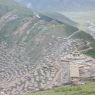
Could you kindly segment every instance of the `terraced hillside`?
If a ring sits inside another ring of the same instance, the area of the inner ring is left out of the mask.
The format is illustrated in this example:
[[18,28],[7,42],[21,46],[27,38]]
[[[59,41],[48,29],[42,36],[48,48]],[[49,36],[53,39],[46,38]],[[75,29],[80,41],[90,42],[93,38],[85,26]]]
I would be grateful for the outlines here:
[[[82,39],[83,37],[80,39],[72,39],[72,35],[73,36],[79,32],[77,27],[76,26],[72,26],[72,21],[67,19],[67,17],[65,21],[60,22],[58,18],[56,21],[56,19],[52,17],[48,17],[47,15],[42,14],[41,17],[36,14],[31,10],[19,4],[12,0],[0,0],[0,93],[5,95],[15,95],[22,94],[26,92],[40,90],[41,85],[40,87],[39,81],[36,83],[34,83],[38,78],[35,78],[33,82],[35,86],[33,89],[30,87],[32,83],[27,82],[30,80],[31,76],[35,74],[34,78],[35,77],[38,71],[36,71],[38,66],[43,65],[42,67],[45,68],[43,64],[51,64],[55,63],[57,59],[70,53],[77,49],[80,50],[89,48],[88,44],[86,39]],[[53,66],[51,66],[47,69],[52,70],[49,68]],[[67,79],[68,75],[65,79],[66,81]],[[89,34],[88,37],[90,37]],[[45,79],[47,79],[46,76]]]

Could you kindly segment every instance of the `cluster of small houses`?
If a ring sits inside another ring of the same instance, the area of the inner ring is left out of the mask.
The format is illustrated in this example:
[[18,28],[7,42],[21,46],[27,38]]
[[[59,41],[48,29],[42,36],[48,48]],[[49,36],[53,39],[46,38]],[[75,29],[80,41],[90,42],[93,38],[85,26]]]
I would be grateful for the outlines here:
[[60,86],[68,84],[70,85],[71,84],[75,85],[84,84],[85,81],[89,79],[94,79],[95,77],[95,59],[92,58],[85,55],[81,54],[77,51],[74,52],[64,57],[62,56],[59,58],[61,59],[55,60],[55,62],[51,64],[52,63],[48,64],[39,64],[32,68],[32,72],[29,72],[24,75],[21,77],[16,78],[15,81],[13,81],[7,85],[5,89],[1,88],[0,89],[1,94],[0,95],[15,95],[22,94],[26,92],[31,92],[36,91],[49,89],[57,86]]
[[77,51],[73,53],[68,55],[62,60],[63,62],[66,61],[67,63],[68,65],[69,63],[70,69],[69,67],[70,71],[70,80],[72,84],[79,84],[84,83],[82,82],[90,79],[94,79],[95,77],[95,59],[94,59],[83,54],[81,54]]
[[[79,53],[81,52],[76,51],[72,53],[69,52],[73,52],[76,47],[79,50],[84,49],[87,43],[79,39],[73,40],[64,39],[59,37],[57,40],[60,42],[50,43],[49,44],[48,52],[46,48],[46,50],[45,54],[46,54],[50,57],[56,58],[53,61],[53,62],[34,64],[36,65],[30,64],[26,64],[28,59],[26,60],[23,52],[25,47],[23,45],[25,44],[22,44],[11,51],[11,50],[6,49],[6,42],[3,46],[1,43],[0,48],[0,95],[17,95],[29,92],[32,92],[42,90],[50,89],[54,87],[59,86],[70,84],[76,85],[80,84],[84,84],[86,80],[93,79],[95,78],[95,59],[92,58],[82,54]],[[14,12],[9,12],[9,13],[2,17],[0,21],[0,25],[2,25],[0,29],[8,22],[12,20],[17,19],[18,17]],[[31,24],[31,20],[33,20],[34,23],[36,21],[35,18],[30,20],[28,21],[30,22],[25,23],[19,30],[15,32],[15,36],[16,34],[20,34],[20,35],[27,30],[27,27]],[[40,40],[41,40],[42,36],[40,38],[36,39],[37,44]],[[62,54],[62,53],[66,53],[66,56],[58,56]],[[45,56],[46,59],[50,61],[50,59],[49,58]],[[25,36],[23,40],[27,39],[26,38]],[[28,31],[26,37],[29,33],[29,31]],[[39,30],[41,28],[40,26]],[[54,36],[51,37],[54,38]],[[56,40],[54,39],[53,39],[54,41]],[[46,53],[49,52],[49,54]],[[35,25],[36,26],[37,22]],[[51,57],[50,55],[51,53]]]
[[[42,61],[46,61],[44,62],[39,62],[39,60],[38,59],[38,64],[29,64],[28,59],[26,58],[27,60],[23,59],[26,57],[24,55],[23,57],[24,47],[25,49],[23,42],[12,50],[9,51],[6,43],[2,43],[0,46],[0,95],[17,95],[29,92],[32,92],[42,90],[50,89],[57,86],[61,86],[69,84],[77,85],[78,84],[84,84],[86,79],[87,81],[90,77],[90,79],[94,79],[95,75],[95,59],[92,58],[80,53],[81,52],[75,51],[73,51],[77,48],[79,50],[86,48],[88,48],[84,46],[87,46],[85,42],[81,40],[78,39],[70,40],[59,38],[59,42],[55,42],[55,45],[51,43],[49,45],[49,50],[53,51],[48,54],[48,50],[47,53],[46,51],[44,57],[42,57]],[[53,61],[51,61],[52,59],[53,57]],[[51,57],[50,55],[51,53]],[[71,52],[73,53],[70,53]]]

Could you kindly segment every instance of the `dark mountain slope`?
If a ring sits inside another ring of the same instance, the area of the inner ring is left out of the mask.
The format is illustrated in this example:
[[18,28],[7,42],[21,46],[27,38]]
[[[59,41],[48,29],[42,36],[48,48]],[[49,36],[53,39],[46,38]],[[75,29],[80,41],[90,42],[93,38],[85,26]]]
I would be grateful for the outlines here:
[[46,20],[46,17],[53,19],[58,22],[64,24],[68,25],[69,26],[77,27],[77,23],[76,23],[65,16],[59,13],[55,12],[49,13],[51,12],[48,13],[44,12],[44,14],[43,12],[41,16],[43,20],[44,17]]

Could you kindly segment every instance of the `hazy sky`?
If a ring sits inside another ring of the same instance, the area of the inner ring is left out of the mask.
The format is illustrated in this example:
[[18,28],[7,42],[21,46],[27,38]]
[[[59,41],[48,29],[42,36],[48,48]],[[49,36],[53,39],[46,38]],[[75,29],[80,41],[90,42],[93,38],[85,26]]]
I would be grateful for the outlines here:
[[82,10],[86,9],[84,10],[94,9],[95,7],[95,0],[15,0],[24,4],[29,8],[31,8],[39,10]]

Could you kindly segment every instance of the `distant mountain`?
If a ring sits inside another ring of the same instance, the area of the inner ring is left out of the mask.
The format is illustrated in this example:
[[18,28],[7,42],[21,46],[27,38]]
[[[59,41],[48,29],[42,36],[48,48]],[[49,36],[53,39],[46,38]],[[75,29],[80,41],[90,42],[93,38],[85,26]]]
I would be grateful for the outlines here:
[[95,0],[38,0],[40,1],[36,0],[16,0],[23,3],[24,3],[28,6],[30,6],[31,4],[32,8],[39,10],[47,10],[51,11],[52,10],[62,11],[65,10],[63,11],[68,10],[68,11],[75,10],[73,11],[80,10],[91,10],[95,9]]

